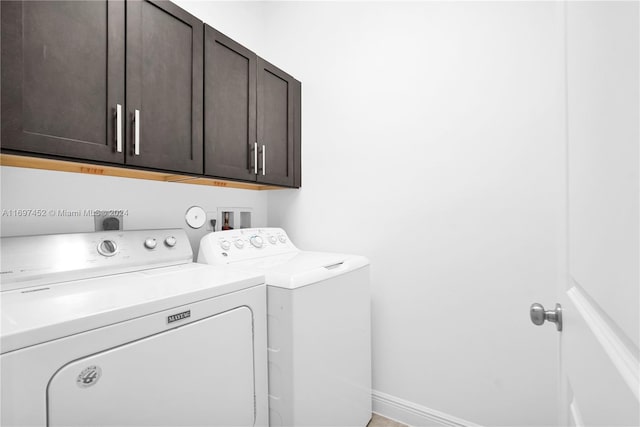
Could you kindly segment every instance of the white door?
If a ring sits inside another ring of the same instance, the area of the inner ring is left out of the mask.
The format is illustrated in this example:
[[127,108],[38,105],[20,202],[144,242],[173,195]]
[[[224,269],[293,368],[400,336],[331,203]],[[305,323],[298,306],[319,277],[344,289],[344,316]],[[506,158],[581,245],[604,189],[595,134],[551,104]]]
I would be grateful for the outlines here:
[[640,426],[639,343],[640,282],[639,263],[639,157],[640,101],[639,90],[640,8],[638,2],[570,2],[566,4],[567,21],[568,159],[568,282],[566,288],[561,290],[559,300],[563,307],[563,331],[560,336],[561,385],[565,401],[561,403],[561,425]]

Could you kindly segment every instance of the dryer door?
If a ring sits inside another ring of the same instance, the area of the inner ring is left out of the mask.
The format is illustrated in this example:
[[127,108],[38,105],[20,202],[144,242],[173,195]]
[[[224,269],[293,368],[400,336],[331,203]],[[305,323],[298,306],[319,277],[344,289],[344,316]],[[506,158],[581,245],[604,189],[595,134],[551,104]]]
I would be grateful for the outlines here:
[[252,314],[248,307],[240,307],[230,311],[213,316],[90,356],[65,365],[52,377],[47,390],[49,426],[159,426],[163,425],[202,426],[252,426],[254,422],[254,380]]

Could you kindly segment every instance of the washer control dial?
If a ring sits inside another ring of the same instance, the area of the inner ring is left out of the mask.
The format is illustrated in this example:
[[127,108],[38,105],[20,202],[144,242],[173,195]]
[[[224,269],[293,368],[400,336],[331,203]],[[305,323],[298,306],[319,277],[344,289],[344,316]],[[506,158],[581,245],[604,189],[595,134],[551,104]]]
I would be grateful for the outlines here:
[[177,243],[177,239],[173,236],[169,236],[165,238],[164,242],[167,247],[174,247]]
[[272,244],[276,244],[277,243],[277,239],[276,236],[271,235],[268,237],[268,241]]
[[242,249],[244,246],[244,241],[240,239],[238,239],[234,241],[235,246],[239,249]]
[[98,252],[102,255],[108,257],[114,256],[118,251],[118,247],[115,241],[107,239],[100,242],[97,248]]
[[281,243],[285,243],[287,240],[287,239],[284,235],[280,235],[279,234],[278,239]]
[[157,243],[156,239],[154,238],[147,238],[144,242],[144,246],[148,249],[153,249],[156,247]]
[[226,251],[230,249],[231,245],[230,241],[224,240],[220,242],[220,244],[221,248]]
[[259,235],[255,235],[250,237],[250,242],[253,246],[257,248],[261,248],[262,247],[264,242],[262,238],[263,237],[257,236]]

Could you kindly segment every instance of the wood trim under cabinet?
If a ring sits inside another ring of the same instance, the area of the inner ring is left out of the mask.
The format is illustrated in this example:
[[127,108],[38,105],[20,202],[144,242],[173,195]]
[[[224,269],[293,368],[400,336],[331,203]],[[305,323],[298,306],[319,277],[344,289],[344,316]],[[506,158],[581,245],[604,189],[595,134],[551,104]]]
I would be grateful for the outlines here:
[[215,179],[213,178],[200,177],[134,169],[112,166],[98,165],[86,163],[9,154],[0,153],[0,166],[7,166],[77,173],[150,180],[201,185],[206,185],[220,187],[253,190],[266,190],[283,189],[281,187],[252,183],[247,183]]

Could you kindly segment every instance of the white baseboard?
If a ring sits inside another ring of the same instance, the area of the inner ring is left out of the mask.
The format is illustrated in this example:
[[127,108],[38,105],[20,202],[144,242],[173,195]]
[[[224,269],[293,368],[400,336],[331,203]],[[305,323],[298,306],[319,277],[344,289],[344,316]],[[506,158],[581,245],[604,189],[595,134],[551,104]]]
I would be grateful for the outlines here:
[[412,402],[407,401],[391,395],[376,390],[372,390],[373,412],[383,416],[414,427],[423,426],[467,427],[482,427],[479,425]]

